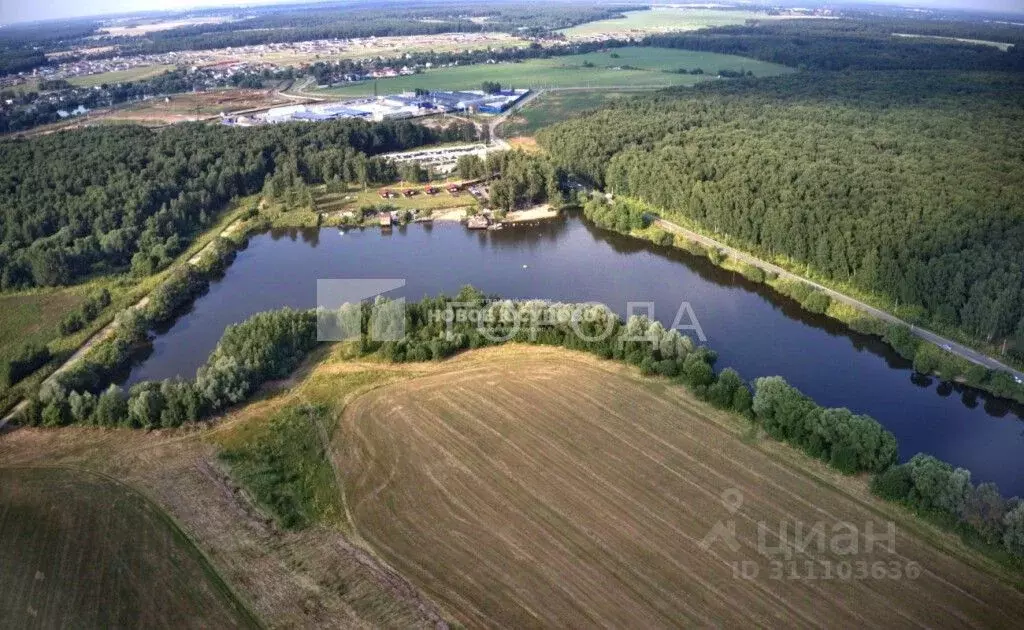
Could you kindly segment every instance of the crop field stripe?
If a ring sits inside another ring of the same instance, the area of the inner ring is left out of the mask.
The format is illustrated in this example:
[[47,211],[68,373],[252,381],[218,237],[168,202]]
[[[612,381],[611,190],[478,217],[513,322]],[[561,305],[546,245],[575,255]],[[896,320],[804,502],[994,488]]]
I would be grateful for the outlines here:
[[[677,527],[659,517],[651,510],[642,505],[638,504],[627,496],[619,493],[624,503],[632,502],[631,511],[641,511],[658,520],[665,526],[672,530],[678,535],[686,538],[696,545],[697,540],[688,536]],[[472,403],[487,407],[488,413],[504,414],[502,409],[481,398],[475,398],[473,394],[465,391],[458,392],[466,396]],[[703,585],[718,596],[721,602],[730,606],[736,606],[738,603],[720,592],[708,583]],[[596,474],[592,474],[593,479],[580,479],[581,482],[587,482],[598,481],[610,491],[615,492],[614,488],[610,487],[606,480],[598,479]],[[675,565],[675,569],[682,571],[696,578],[696,575],[685,566],[669,558],[670,562]],[[537,468],[539,469],[552,462],[535,462]],[[604,509],[622,508],[614,503]],[[705,528],[709,530],[712,522],[701,523]],[[557,483],[557,479],[546,479],[544,483]],[[713,502],[717,504],[718,500],[717,496],[712,495]],[[531,498],[535,500],[540,499],[536,495],[530,494]],[[710,619],[702,617],[705,623],[711,623]],[[811,618],[805,618],[808,623],[813,625]],[[567,520],[564,515],[560,515],[562,522]],[[444,452],[444,447],[439,444],[436,445]],[[525,401],[519,399],[518,403],[525,404]],[[567,499],[571,499],[571,496],[560,498]],[[784,606],[786,606],[785,602],[779,601]],[[605,541],[595,541],[603,544]],[[639,576],[633,575],[634,580]],[[539,446],[551,446],[542,444]],[[415,426],[412,431],[416,431]],[[537,452],[541,452],[539,448]]]
[[[570,540],[559,537],[559,531],[570,523],[569,517],[563,512],[547,510],[547,520],[551,526],[549,530],[537,533],[555,537],[554,544],[565,551],[577,554],[584,552]],[[475,443],[470,437],[464,436],[450,426],[446,426],[448,433],[463,449],[463,453],[467,454],[475,450]],[[504,470],[509,484],[515,486],[513,490],[523,493],[541,504],[540,497],[518,482],[514,481],[514,475],[512,471]],[[449,457],[451,461],[459,461],[457,457],[446,448],[442,442],[432,439],[424,434],[420,434],[425,443],[431,444]],[[443,402],[462,419],[473,421],[472,416],[463,412],[462,408],[454,405],[455,401],[450,399]],[[642,577],[633,572],[632,574],[621,578],[624,587],[630,588],[630,580],[642,580]],[[553,571],[549,576],[555,582],[558,590],[568,595],[568,584],[557,584],[557,575]],[[698,618],[706,624],[712,621],[688,607],[694,620]],[[595,573],[589,580],[591,588],[597,588],[600,576]],[[578,597],[587,590],[582,585],[575,588],[576,592],[570,595]],[[460,496],[472,493],[472,489],[462,487],[459,492]],[[494,491],[489,498],[500,500],[500,496]],[[540,558],[532,557],[527,560],[532,563],[538,562]],[[541,470],[542,462],[533,462],[537,469]],[[489,412],[501,412],[500,408],[493,408]],[[421,433],[413,425],[412,430],[417,433]],[[495,570],[501,570],[500,566],[494,566]],[[467,506],[463,511],[470,512]],[[523,455],[530,459],[524,451]],[[503,540],[507,545],[510,541]],[[594,616],[595,624],[598,619]],[[608,565],[605,569],[612,569]],[[501,516],[495,513],[495,517]],[[681,565],[679,568],[685,570]],[[599,561],[602,559],[594,558]]]
[[[820,512],[825,516],[836,521],[844,520],[826,509],[808,502],[804,496],[789,489],[787,484],[773,482],[749,467],[726,454],[711,447],[697,439],[685,429],[680,429],[683,434],[694,442],[696,446],[703,448],[709,448],[714,456],[722,458],[752,476],[760,482],[769,485],[773,491],[773,496],[777,492],[787,495],[808,508]],[[683,457],[722,480],[733,483],[733,487],[738,487],[735,479],[730,480],[703,463],[700,458],[689,454],[669,443],[659,439],[663,445],[677,452]],[[979,603],[981,602],[970,593],[956,586],[934,573],[925,568],[923,570],[933,577]],[[747,497],[754,496],[759,505],[767,507],[760,499],[760,492],[754,493],[755,486],[746,483],[741,489],[744,490],[745,506]],[[796,514],[787,510],[784,515],[789,519],[796,521]],[[934,600],[941,607],[947,606],[945,600]],[[897,551],[895,555],[904,560],[911,560]],[[649,434],[648,430],[636,425],[636,430]],[[860,532],[863,539],[867,542],[866,534]],[[799,482],[800,478],[792,478],[793,483]],[[773,535],[778,540],[778,534],[773,531]],[[787,545],[796,551],[792,543]],[[743,518],[748,519],[747,515],[743,514]],[[956,615],[955,610],[950,611]]]
[[[606,425],[602,425],[597,427],[618,442],[635,451],[642,457],[649,460],[668,473],[689,485],[710,499],[709,507],[713,510],[720,501],[719,496],[709,491],[704,483],[697,483],[691,478],[684,476],[667,464],[652,457],[649,450],[638,446],[625,435],[613,431]],[[647,512],[678,535],[696,544],[700,541],[687,535],[678,526],[664,520],[648,507],[641,504],[636,505],[641,510]],[[790,607],[788,603],[766,590],[762,589],[765,594],[774,599],[784,608],[801,617],[810,624],[814,623],[813,619]],[[621,422],[627,422],[626,418],[611,409],[599,404],[594,399],[581,396],[613,418]],[[700,522],[701,528],[697,531],[710,531],[714,521],[705,520]],[[554,401],[568,413],[572,412],[571,406],[565,401]],[[544,398],[550,392],[538,391],[537,399],[551,402],[551,398]],[[601,479],[602,484],[611,491],[618,492],[607,480]],[[679,503],[678,498],[672,498],[675,507],[684,509],[688,507]],[[741,517],[756,525],[756,520],[744,513]],[[724,477],[709,468],[704,467],[708,471],[726,481]],[[840,604],[838,605],[853,616],[858,617],[854,612]],[[745,540],[752,549],[755,545],[754,539]],[[685,458],[699,464],[696,459],[682,453]],[[724,563],[728,562],[712,551],[713,555]],[[641,430],[645,437],[651,437],[648,432]],[[728,601],[730,605],[740,605],[735,601]],[[529,405],[529,401],[521,401],[522,404]],[[825,599],[829,599],[827,595],[821,594]],[[525,384],[528,389],[531,384]],[[737,536],[741,541],[743,537]],[[593,477],[598,477],[596,472]],[[698,513],[704,513],[698,509]],[[538,414],[542,411],[537,409]]]
[[[716,481],[731,483],[733,487],[744,491],[743,497],[758,496],[757,505],[767,507],[760,499],[760,492],[754,493],[755,487],[749,482],[741,484],[735,479],[728,479],[723,475],[704,464],[696,457],[687,453],[657,437],[658,442],[676,452],[684,458],[716,477]],[[717,504],[719,497],[707,490],[707,485],[714,485],[710,480],[704,479],[702,483],[697,483],[691,478],[681,476],[679,472],[663,463],[661,465],[666,471],[691,485],[698,491],[711,497]],[[828,600],[861,623],[867,623],[856,611],[852,610],[841,601],[823,592],[816,586],[812,586],[824,600]],[[804,550],[800,550],[790,541],[781,539],[776,531],[768,530],[781,545],[791,549],[795,555],[805,556],[807,560],[819,560],[824,559]],[[758,520],[746,513],[736,515],[756,526]],[[707,445],[687,434],[698,448],[708,448]],[[741,466],[743,472],[754,477],[761,477],[745,466]],[[747,540],[737,535],[738,539],[748,543],[751,548],[756,548],[753,539]],[[633,427],[648,437],[655,437],[642,427]],[[624,437],[615,433],[603,426],[602,428],[625,442]],[[795,515],[785,512],[786,518],[795,520]],[[804,617],[810,623],[814,623],[813,619]],[[650,457],[646,452],[642,452],[643,457]],[[731,459],[732,463],[738,463]]]
[[[753,523],[783,520],[873,522],[879,532],[881,515],[861,502],[775,461],[769,454],[745,444],[707,408],[676,393],[653,394],[649,383],[577,361],[552,364],[524,351],[525,364],[472,364],[462,371],[429,376],[379,390],[355,401],[342,418],[340,443],[350,456],[340,458],[351,469],[346,483],[363,537],[393,564],[472,625],[531,627],[537,625],[597,625],[706,623],[709,616],[720,622],[817,626],[823,608],[837,624],[871,627],[949,624],[975,625],[982,619],[1009,625],[1024,608],[1021,593],[899,531],[896,555],[864,554],[856,559],[926,558],[919,580],[781,581],[734,579],[726,562],[757,557]],[[726,514],[718,494],[731,486],[744,492],[744,508],[737,514],[739,554],[723,548],[700,551],[696,543]],[[794,552],[793,561],[842,560],[832,549],[795,549],[791,539],[782,542]],[[780,544],[777,532],[769,527],[768,544]]]
[[[505,410],[482,397],[476,396],[472,391],[464,390],[459,393],[477,408],[486,409],[489,414],[507,416]],[[633,581],[645,582],[649,586],[653,586],[650,579],[646,579],[632,569],[629,576],[619,576],[624,588],[627,588],[656,608],[661,608],[633,586]],[[488,429],[484,424],[465,411],[461,406],[456,407],[452,398],[438,402],[450,405],[460,418]],[[467,451],[477,450],[475,443],[470,437],[463,436],[453,426],[446,426],[452,438],[462,441]],[[544,470],[548,462],[538,461],[520,447],[512,446],[537,470]],[[535,452],[539,453],[547,452],[541,448],[552,448],[556,454],[568,455],[557,446],[548,442],[541,437],[531,433],[527,437],[539,437],[539,448]],[[622,528],[628,529],[628,524],[611,512],[613,509],[620,512],[624,509],[621,505],[613,504],[606,507],[606,514]],[[546,476],[544,488],[555,489],[565,485],[563,479]],[[698,617],[703,623],[712,623],[710,619],[689,607],[682,599],[676,603],[683,605],[694,617]],[[555,511],[553,515],[559,526],[568,525],[571,521],[565,512]],[[541,504],[541,497],[519,483],[516,489]],[[575,496],[570,493],[557,497],[570,503],[579,503]],[[678,570],[693,574],[684,566],[677,563],[667,556],[663,557],[677,566]],[[588,533],[588,537],[591,541],[603,546],[607,541],[595,539],[592,533]],[[514,471],[503,469],[510,481],[514,478]],[[586,510],[586,505],[574,505],[572,510]],[[723,597],[713,586],[710,590],[721,598]],[[441,442],[434,442],[439,449],[445,449]],[[610,570],[614,569],[610,563],[601,568]],[[577,548],[571,550],[578,553],[585,553],[583,549]],[[593,479],[578,478],[580,482],[593,481]],[[549,577],[557,581],[557,574],[552,573]],[[591,558],[599,563],[605,562],[600,558]],[[571,545],[567,539],[562,546],[568,550],[564,545]],[[623,559],[615,555],[613,559],[621,561]],[[561,590],[565,590],[565,585],[559,585]],[[531,558],[535,563],[539,558]],[[425,440],[429,440],[428,436],[423,436]],[[513,423],[515,418],[508,418]],[[597,576],[593,577],[596,585]],[[576,593],[577,597],[582,593]]]
[[5,508],[0,514],[0,529],[7,544],[0,548],[0,618],[34,620],[46,626],[71,627],[85,623],[105,627],[135,624],[146,626],[176,624],[185,620],[224,627],[245,626],[259,627],[259,623],[238,600],[200,552],[170,518],[144,496],[107,475],[70,468],[0,468],[7,490],[0,492]]

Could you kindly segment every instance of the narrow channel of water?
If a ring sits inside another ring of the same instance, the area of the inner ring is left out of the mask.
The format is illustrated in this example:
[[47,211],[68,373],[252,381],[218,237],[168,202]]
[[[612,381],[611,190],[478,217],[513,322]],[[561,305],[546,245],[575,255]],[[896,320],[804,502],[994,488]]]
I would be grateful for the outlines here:
[[303,308],[315,307],[317,278],[405,278],[406,286],[387,295],[413,300],[443,292],[453,294],[466,284],[507,297],[603,302],[624,316],[628,302],[654,302],[654,316],[669,326],[683,300],[690,303],[711,347],[719,353],[718,367],[734,366],[745,378],[779,374],[824,406],[842,406],[874,416],[897,436],[903,460],[922,450],[973,472],[975,482],[995,480],[1006,495],[1024,493],[1024,408],[973,390],[914,374],[910,364],[877,339],[853,332],[833,321],[806,313],[798,305],[705,260],[594,228],[579,218],[569,217],[545,223],[490,232],[471,232],[457,224],[413,225],[382,234],[378,229],[352,230],[342,234],[337,229],[279,230],[255,237],[226,272],[191,309],[155,338],[153,352],[131,371],[127,383],[177,376],[192,378],[227,326],[258,312],[288,306]]

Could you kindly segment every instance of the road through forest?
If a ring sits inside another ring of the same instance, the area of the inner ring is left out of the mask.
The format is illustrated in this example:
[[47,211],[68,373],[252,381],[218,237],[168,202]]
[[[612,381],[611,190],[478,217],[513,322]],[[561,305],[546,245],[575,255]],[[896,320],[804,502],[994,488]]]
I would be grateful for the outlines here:
[[933,343],[954,354],[990,369],[1008,371],[1019,381],[1024,380],[1024,373],[1013,369],[991,357],[937,334],[904,321],[893,315],[854,298],[824,286],[739,250],[664,219],[656,219],[654,225],[672,233],[682,235],[705,246],[718,249],[737,260],[776,274],[781,277],[806,283],[826,294],[832,299],[852,306],[886,322],[905,325],[918,337]]

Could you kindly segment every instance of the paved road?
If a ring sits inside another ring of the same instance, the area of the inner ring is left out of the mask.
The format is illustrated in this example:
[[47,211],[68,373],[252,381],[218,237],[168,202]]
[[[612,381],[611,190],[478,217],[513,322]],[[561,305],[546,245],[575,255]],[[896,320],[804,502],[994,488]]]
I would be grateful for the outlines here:
[[990,369],[1010,372],[1019,382],[1024,380],[1024,373],[1013,369],[990,357],[949,339],[940,336],[932,332],[910,324],[886,312],[846,295],[787,271],[779,267],[671,222],[661,219],[655,219],[655,225],[667,231],[685,236],[706,246],[716,248],[727,253],[729,257],[777,274],[782,277],[804,282],[827,294],[834,300],[851,305],[884,321],[904,325],[910,328],[914,334],[925,340],[933,343],[959,356]]

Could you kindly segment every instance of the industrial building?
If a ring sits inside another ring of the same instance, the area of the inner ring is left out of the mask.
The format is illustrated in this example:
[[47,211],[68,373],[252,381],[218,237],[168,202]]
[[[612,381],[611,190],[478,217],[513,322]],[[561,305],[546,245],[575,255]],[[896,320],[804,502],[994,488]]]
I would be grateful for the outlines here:
[[500,114],[529,93],[525,88],[489,94],[479,91],[431,92],[422,96],[410,93],[337,102],[276,107],[250,118],[227,119],[224,124],[245,125],[301,121],[314,122],[345,118],[359,118],[378,122],[388,120],[411,118],[447,112],[464,112],[486,114]]

